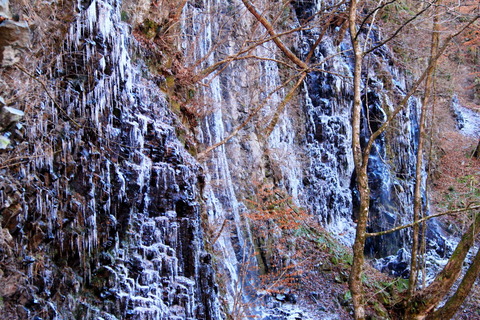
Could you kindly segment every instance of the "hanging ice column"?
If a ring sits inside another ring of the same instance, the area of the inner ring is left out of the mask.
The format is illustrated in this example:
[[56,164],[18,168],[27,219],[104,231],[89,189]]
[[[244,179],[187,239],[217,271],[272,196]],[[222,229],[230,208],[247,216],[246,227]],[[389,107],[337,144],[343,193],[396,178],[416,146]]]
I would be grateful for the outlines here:
[[[67,318],[80,317],[87,320],[95,318],[156,320],[165,319],[220,319],[210,255],[203,250],[197,183],[201,173],[195,160],[185,151],[175,135],[174,119],[157,85],[147,79],[141,78],[140,73],[129,57],[129,27],[120,21],[120,1],[95,0],[78,3],[78,14],[70,29],[50,76],[55,83],[57,101],[48,100],[45,115],[39,118],[39,125],[29,127],[28,137],[37,144],[35,152],[44,155],[35,159],[35,166],[27,176],[47,173],[52,179],[33,179],[32,183],[38,190],[36,211],[26,215],[37,219],[46,219],[52,237],[47,244],[59,261],[66,261],[69,272],[55,276],[63,281],[79,283],[77,290],[85,294],[85,300],[67,299],[55,302]],[[48,290],[56,290],[53,281]]]
[[[309,161],[308,170],[303,180],[306,199],[305,203],[312,213],[317,216],[320,222],[347,244],[353,243],[354,229],[352,214],[352,176],[354,168],[352,154],[351,126],[352,84],[349,80],[352,76],[353,67],[351,58],[345,54],[338,54],[338,50],[344,50],[350,45],[346,39],[340,44],[336,44],[334,38],[327,33],[315,50],[310,62],[327,72],[314,71],[309,73],[302,89],[303,99],[303,109],[306,119],[305,127],[306,133],[306,152]],[[314,28],[300,32],[298,52],[305,58],[322,30]],[[321,1],[314,1],[309,3],[295,2],[293,6],[299,21],[306,19],[322,8]]]
[[[305,100],[305,110],[307,117],[307,146],[310,162],[310,174],[303,179],[307,190],[309,207],[332,232],[341,235],[341,239],[348,243],[353,242],[355,211],[358,207],[351,144],[351,107],[353,99],[352,93],[353,59],[350,49],[351,45],[347,35],[337,44],[338,32],[327,33],[316,48],[311,63],[322,63],[319,67],[327,72],[313,72],[309,74],[304,88]],[[396,129],[389,130],[377,139],[369,159],[368,171],[372,198],[371,205],[369,231],[373,232],[388,229],[396,225],[409,222],[412,213],[417,123],[417,100],[412,98],[409,104],[396,118],[392,124]],[[364,73],[366,79],[363,83],[362,144],[368,139],[371,130],[375,131],[395,106],[391,101],[406,94],[406,80],[403,72],[395,67],[388,49],[383,47],[370,54],[370,66]],[[404,231],[382,238],[368,239],[367,252],[374,256],[383,256],[395,253],[408,242],[408,232]],[[302,31],[299,51],[306,57],[319,35],[320,30],[313,29]],[[320,8],[313,2],[309,3],[297,2],[293,5],[299,19],[306,19]],[[377,29],[373,26],[369,34],[374,44],[378,39]],[[388,77],[382,77],[378,75],[387,73]]]
[[[349,236],[353,235],[351,178],[353,171],[353,164],[351,142],[350,107],[352,89],[350,83],[333,74],[321,74],[313,71],[307,78],[304,89],[305,99],[305,111],[307,115],[307,148],[310,161],[310,174],[304,179],[305,187],[308,193],[308,199],[309,207],[333,233],[347,235],[343,238],[346,243],[352,242]],[[340,57],[331,59],[323,68],[337,74],[350,74],[349,64]],[[335,54],[336,48],[333,44],[333,39],[326,38],[317,50],[315,59],[320,61],[324,58]]]
[[[207,204],[209,219],[215,239],[214,248],[223,259],[218,259],[219,274],[229,280],[225,282],[227,293],[225,297],[232,307],[235,298],[244,297],[248,302],[247,286],[251,289],[258,286],[249,284],[259,280],[250,276],[257,262],[254,256],[253,242],[249,232],[247,210],[243,201],[255,191],[255,184],[274,181],[278,187],[283,187],[293,194],[296,200],[301,193],[302,162],[297,158],[302,156],[302,148],[296,145],[295,117],[283,116],[267,141],[262,136],[262,129],[266,120],[270,119],[285,93],[281,91],[271,94],[280,84],[280,73],[274,60],[276,48],[273,43],[266,43],[255,48],[255,56],[266,57],[264,61],[255,60],[245,61],[239,60],[225,66],[220,74],[206,79],[200,93],[211,112],[203,119],[197,132],[197,139],[205,146],[210,146],[221,141],[243,122],[254,109],[262,105],[261,111],[232,139],[209,153],[205,159],[207,182],[204,193]],[[224,57],[238,53],[242,45],[240,40],[253,24],[253,18],[239,0],[228,3],[220,1],[198,1],[194,3],[187,3],[184,13],[182,30],[184,35],[183,50],[193,54],[192,60],[197,61],[207,57],[201,68],[207,68]],[[220,53],[213,49],[220,48]]]

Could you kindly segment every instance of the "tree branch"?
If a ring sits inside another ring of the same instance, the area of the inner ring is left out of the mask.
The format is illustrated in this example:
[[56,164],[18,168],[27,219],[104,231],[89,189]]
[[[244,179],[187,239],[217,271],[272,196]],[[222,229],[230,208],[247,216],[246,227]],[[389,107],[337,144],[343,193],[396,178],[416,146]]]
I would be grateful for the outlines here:
[[72,123],[78,128],[81,128],[81,125],[68,115],[65,110],[63,110],[56,100],[54,98],[50,93],[45,83],[39,79],[34,75],[30,73],[24,68],[17,63],[13,65],[21,71],[36,81],[41,85],[45,92],[52,101],[56,109],[61,113]]
[[254,6],[249,0],[242,0],[243,3],[247,9],[247,10],[251,12],[254,16],[265,28],[272,38],[272,39],[277,46],[287,57],[289,59],[299,67],[303,70],[309,70],[308,65],[297,57],[292,51],[287,48],[284,44],[278,37],[271,24],[267,20],[267,19],[260,14]]
[[[246,48],[217,62],[201,71],[196,81],[202,80],[209,75],[217,70],[224,65],[232,62],[241,59],[242,55],[248,52],[265,43],[273,40],[281,36],[304,30],[306,30],[304,26],[302,26],[280,33],[279,33],[261,40],[256,41],[252,44]],[[198,66],[198,63],[195,63],[194,67]]]
[[289,101],[293,98],[294,94],[297,89],[303,82],[307,75],[307,72],[303,72],[303,73],[298,80],[285,97],[277,108],[273,117],[270,123],[266,128],[264,138],[267,139],[270,135],[274,128],[278,122],[280,115],[284,110]]
[[370,17],[374,14],[379,10],[393,3],[399,1],[397,0],[392,0],[378,6],[367,14],[361,23],[359,27],[359,29],[363,28],[363,27]]
[[220,141],[209,147],[208,147],[202,152],[197,155],[197,158],[201,160],[210,152],[222,145],[226,143],[231,139],[238,134],[238,132],[246,126],[260,110],[264,107],[267,102],[275,92],[279,91],[280,89],[284,87],[298,75],[297,73],[295,76],[293,76],[276,88],[265,98],[263,102],[258,105],[247,117],[241,124],[234,129],[232,131],[229,135]]
[[437,60],[441,57],[451,41],[452,40],[459,35],[469,27],[477,20],[480,18],[480,15],[473,18],[467,23],[458,31],[445,39],[443,45],[439,49],[435,57],[430,60],[428,67],[424,71],[420,77],[414,84],[401,101],[398,106],[388,117],[386,121],[382,124],[378,130],[371,135],[367,144],[364,151],[363,158],[363,163],[368,163],[368,158],[370,153],[373,146],[374,141],[386,130],[395,117],[406,105],[408,101],[429,73],[434,67]]
[[426,320],[451,319],[458,310],[470,292],[477,278],[480,273],[480,249],[479,249],[472,263],[467,270],[467,271],[460,284],[452,297],[446,302],[444,306],[435,311],[432,315],[427,316]]
[[419,11],[419,12],[409,19],[404,23],[389,37],[373,47],[368,50],[368,51],[364,52],[364,55],[368,54],[379,48],[389,42],[397,36],[401,31],[405,27],[411,22],[415,20],[432,6],[437,0],[427,4],[427,6],[423,9]]
[[435,214],[419,219],[419,220],[412,223],[406,225],[402,225],[388,230],[372,233],[367,233],[366,236],[368,237],[372,237],[379,236],[395,232],[404,229],[409,228],[427,221],[428,220],[441,216],[451,214],[455,214],[467,211],[473,210],[480,209],[480,204],[479,206],[475,206],[457,209],[445,211],[445,212]]
[[417,319],[425,319],[420,315],[426,315],[433,311],[434,309],[450,290],[453,285],[460,275],[465,259],[470,249],[473,245],[475,241],[475,237],[480,233],[480,212],[477,212],[473,222],[470,225],[468,229],[463,235],[452,255],[440,273],[436,277],[434,281],[426,288],[420,292],[414,297],[413,301],[409,301],[411,308],[416,308]]

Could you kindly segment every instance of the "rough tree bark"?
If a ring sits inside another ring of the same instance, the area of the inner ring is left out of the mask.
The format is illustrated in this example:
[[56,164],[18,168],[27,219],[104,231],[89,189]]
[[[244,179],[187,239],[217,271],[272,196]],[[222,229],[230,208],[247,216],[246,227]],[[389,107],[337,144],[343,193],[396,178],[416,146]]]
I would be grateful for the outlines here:
[[[446,49],[451,40],[457,36],[476,21],[479,17],[475,17],[466,24],[461,29],[445,38],[441,47],[438,44],[438,40],[433,35],[431,57],[428,65],[420,77],[413,85],[399,104],[377,131],[373,132],[363,150],[360,144],[360,119],[362,106],[361,95],[361,88],[362,66],[363,57],[372,50],[362,50],[357,28],[357,20],[358,0],[351,0],[349,8],[349,25],[351,41],[354,55],[354,98],[352,110],[352,145],[357,185],[360,197],[359,211],[357,217],[356,237],[353,247],[353,262],[350,274],[349,283],[354,309],[354,319],[365,319],[365,313],[364,296],[362,280],[366,231],[368,220],[370,194],[367,171],[368,161],[374,142],[389,126],[397,114],[404,108],[408,101],[423,81],[427,81],[427,88],[431,87],[432,77],[437,61]],[[438,295],[420,295],[425,299],[429,298],[428,303],[431,307],[427,309],[417,307],[417,304],[422,304],[421,300],[416,300],[419,295],[415,295],[415,279],[412,283],[410,293],[402,304],[407,310],[406,319],[424,319],[426,315],[431,313],[440,300],[447,295],[452,285],[440,279],[436,284]],[[418,247],[418,223],[415,222],[420,219],[421,201],[421,173],[423,150],[423,143],[421,144],[417,162],[417,169],[416,208],[413,226],[417,229],[415,233],[417,235],[415,247]],[[460,257],[463,251],[459,249],[461,253],[455,254],[441,273],[446,277],[453,276],[458,277],[462,263],[458,264],[454,260]],[[416,259],[417,251],[415,249],[414,276],[416,280]],[[424,119],[422,119],[423,131],[425,131]],[[429,100],[425,99],[425,106]]]
[[[349,282],[354,308],[354,319],[365,319],[366,315],[365,308],[365,302],[362,279],[364,260],[365,237],[375,235],[366,233],[369,212],[370,192],[367,170],[369,155],[375,141],[390,125],[398,113],[406,106],[409,99],[424,81],[430,82],[436,62],[446,49],[450,41],[462,32],[476,20],[474,19],[465,24],[463,28],[451,34],[444,39],[441,47],[437,45],[438,50],[432,51],[431,58],[428,65],[420,77],[416,80],[395,109],[377,131],[373,131],[363,151],[360,142],[360,125],[362,105],[361,97],[362,83],[362,64],[364,56],[394,38],[402,28],[427,10],[433,4],[429,5],[404,24],[386,40],[370,48],[362,47],[362,40],[358,36],[360,27],[357,23],[357,14],[361,0],[349,0],[348,16],[349,28],[355,63],[353,77],[354,99],[352,109],[352,145],[357,187],[359,191],[360,199],[359,210],[357,214],[357,223],[356,236],[353,248],[354,256],[350,274]],[[305,62],[292,52],[280,39],[273,26],[256,8],[250,0],[241,0],[245,7],[263,26],[270,36],[269,41],[273,41],[278,48],[297,69],[299,80],[287,96],[286,102],[300,84],[305,76],[312,68],[309,64],[310,52]],[[420,319],[431,313],[436,305],[435,300],[428,295],[428,290],[422,291],[424,295],[414,292],[414,280],[411,287],[413,299],[408,299],[402,303],[402,307],[412,306],[419,302],[419,298],[426,298],[433,307],[428,310],[412,309],[411,316]],[[225,143],[245,125],[246,121],[223,140],[205,151],[202,155]],[[451,276],[455,275],[457,265],[449,262],[449,268],[444,269],[445,275]],[[273,120],[267,128],[268,133],[275,125],[278,117],[282,110],[282,104]],[[417,214],[411,226],[417,226],[419,221],[425,221]],[[416,192],[418,196],[417,208],[416,213],[420,212],[421,204],[420,192]],[[420,190],[421,174],[417,172],[418,190]],[[421,170],[422,164],[420,159],[416,166]],[[473,277],[477,269],[473,268],[471,273]],[[261,106],[255,109],[254,114],[260,110]],[[466,286],[461,287],[465,290],[470,289]],[[420,152],[419,159],[424,156]],[[460,300],[461,293],[456,301]],[[428,103],[426,98],[424,105]],[[318,45],[319,39],[314,46]],[[410,301],[415,302],[409,305]]]
[[473,157],[478,158],[476,159],[480,159],[480,138],[477,145],[477,146],[474,152],[473,153]]
[[466,256],[473,245],[476,237],[480,232],[480,212],[477,211],[473,222],[463,236],[447,264],[430,285],[416,294],[410,301],[407,301],[407,307],[411,316],[406,319],[449,319],[447,318],[437,318],[444,312],[449,314],[456,311],[465,298],[474,281],[470,281],[470,279],[476,279],[480,271],[479,260],[480,257],[478,253],[464,278],[462,283],[457,289],[453,297],[449,299],[444,307],[435,312],[434,310],[449,292],[455,282],[461,273]]
[[474,284],[480,273],[480,250],[478,250],[476,255],[472,264],[467,271],[462,280],[462,281],[454,295],[448,300],[444,306],[440,308],[432,314],[426,317],[427,320],[438,320],[451,319],[458,310],[470,292]]
[[355,60],[353,86],[354,84],[354,97],[352,113],[352,144],[357,186],[360,196],[360,200],[359,211],[357,217],[356,235],[353,247],[353,260],[352,267],[350,272],[349,285],[352,296],[352,300],[354,307],[354,315],[355,319],[365,319],[365,314],[364,295],[362,281],[364,258],[364,252],[366,236],[366,229],[368,220],[370,193],[368,181],[367,168],[368,159],[364,161],[363,153],[361,148],[360,139],[360,123],[362,103],[361,98],[361,79],[363,54],[360,44],[356,27],[357,11],[357,0],[351,0],[349,10],[349,25],[351,41]]

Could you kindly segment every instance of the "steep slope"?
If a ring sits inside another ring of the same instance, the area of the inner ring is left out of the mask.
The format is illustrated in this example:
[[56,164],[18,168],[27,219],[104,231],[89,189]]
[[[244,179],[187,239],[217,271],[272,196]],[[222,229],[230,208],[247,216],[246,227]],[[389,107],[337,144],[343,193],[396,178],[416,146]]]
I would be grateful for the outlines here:
[[[19,65],[18,70],[3,70],[35,87],[40,80],[43,88],[31,107],[22,103],[22,98],[11,95],[13,90],[21,89],[21,82],[5,90],[10,105],[26,110],[26,120],[8,150],[3,154],[0,196],[2,207],[2,283],[9,284],[2,291],[1,319],[53,318],[58,319],[175,319],[218,319],[213,271],[210,264],[211,257],[203,251],[198,183],[202,178],[200,167],[179,143],[175,133],[175,120],[157,86],[148,79],[140,77],[141,66],[134,66],[129,56],[129,31],[127,25],[121,24],[119,2],[97,0],[79,4],[71,24],[67,24],[63,41],[52,60],[40,61],[38,72],[32,73]],[[73,9],[74,3],[65,3]]]
[[[297,204],[306,208],[324,225],[346,243],[352,242],[355,201],[351,144],[350,110],[352,101],[351,89],[352,61],[348,52],[349,42],[346,38],[339,42],[333,26],[316,49],[313,59],[324,72],[311,72],[293,103],[287,105],[271,135],[265,138],[265,127],[289,89],[289,84],[282,87],[282,79],[288,79],[288,73],[276,61],[283,55],[272,42],[257,46],[250,54],[258,59],[239,59],[230,64],[215,78],[207,79],[208,85],[201,91],[213,112],[202,120],[199,140],[206,146],[218,143],[243,122],[260,105],[264,106],[237,135],[208,155],[209,178],[216,183],[208,199],[217,199],[208,217],[220,227],[224,219],[230,220],[238,257],[248,244],[248,225],[241,218],[248,210],[242,201],[256,191],[251,182],[271,181],[291,194]],[[396,130],[381,137],[370,160],[372,186],[372,231],[382,230],[407,221],[411,215],[412,204],[416,124],[418,101],[414,98],[396,122]],[[204,68],[225,57],[239,52],[247,36],[253,42],[263,37],[263,31],[241,3],[227,4],[207,1],[193,7],[187,4],[184,14],[188,26],[202,26],[197,29],[191,27],[184,33],[189,35],[186,52],[195,52],[193,60],[209,54],[219,42],[223,56],[209,55]],[[377,126],[394,107],[396,99],[405,93],[407,81],[403,72],[395,66],[389,51],[383,48],[374,55],[368,72],[369,82],[364,84],[365,97],[369,108],[364,110],[371,120],[364,121],[364,138],[369,135],[367,128]],[[409,241],[407,233],[400,233],[377,239],[369,244],[369,253],[373,256],[383,256],[395,253]],[[322,30],[313,28],[302,32],[292,41],[298,55],[305,57]],[[315,12],[315,2],[294,2],[294,9],[301,17],[289,16],[284,23],[299,27],[301,19],[308,19],[308,12]],[[258,10],[268,10],[268,3],[257,2]],[[255,29],[254,33],[241,34],[238,30]],[[371,35],[374,41],[379,36],[375,30]],[[222,13],[212,18],[211,11]],[[225,231],[226,242],[232,236]],[[249,70],[246,75],[240,70]]]
[[[285,34],[281,39],[295,55],[315,65],[299,88],[293,90],[298,72],[240,0],[143,1],[92,0],[55,3],[54,10],[42,2],[11,1],[11,8],[21,19],[31,20],[32,48],[21,61],[14,52],[1,70],[4,81],[0,82],[6,106],[24,112],[24,118],[2,124],[2,135],[10,141],[0,154],[1,252],[1,290],[0,316],[6,319],[42,318],[67,319],[240,319],[252,315],[266,319],[347,319],[349,307],[345,270],[352,256],[340,243],[352,245],[358,203],[351,143],[351,120],[353,60],[345,24],[345,6],[339,1],[294,1],[286,5],[272,1],[255,1],[255,5]],[[369,231],[378,231],[411,221],[412,212],[419,99],[413,98],[375,145],[368,167],[372,193]],[[408,89],[408,78],[389,49],[381,47],[370,56],[363,85],[363,143],[385,119]],[[400,276],[408,273],[405,246],[411,240],[408,232],[404,231],[369,240],[366,253],[375,258],[398,254],[398,259],[385,265],[385,270]],[[435,227],[429,234],[431,252],[444,257],[445,244]],[[381,32],[373,25],[361,35],[376,43],[381,40]],[[287,221],[258,215],[263,205],[275,214],[282,213]],[[292,268],[294,285],[279,283]],[[335,9],[336,19],[319,21]],[[267,276],[279,272],[280,276],[269,281]],[[309,272],[299,272],[309,261]],[[305,28],[305,21],[319,22]],[[0,9],[9,4],[3,0]]]

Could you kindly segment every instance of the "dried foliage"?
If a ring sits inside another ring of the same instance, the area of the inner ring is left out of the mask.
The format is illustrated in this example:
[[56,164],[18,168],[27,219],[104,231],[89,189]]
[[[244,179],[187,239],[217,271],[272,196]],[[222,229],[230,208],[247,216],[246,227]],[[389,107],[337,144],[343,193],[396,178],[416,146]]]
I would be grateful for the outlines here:
[[[433,201],[434,205],[440,210],[471,206],[480,204],[480,159],[471,157],[472,149],[472,145],[474,146],[475,140],[466,138],[454,129],[449,130],[447,129],[441,140],[441,148],[443,155],[440,159],[437,170],[435,175]],[[460,226],[470,223],[470,216],[460,216],[455,219],[449,218],[444,218],[451,224]],[[456,231],[461,232],[463,228],[454,228]]]
[[[255,183],[255,194],[245,201],[250,210],[247,216],[256,246],[255,253],[259,267],[255,270],[260,273],[261,282],[255,290],[274,295],[288,293],[300,296],[314,306],[334,309],[345,319],[350,319],[351,303],[351,295],[347,285],[348,277],[353,258],[351,249],[339,243],[315,219],[302,209],[296,206],[283,190],[268,184]],[[404,280],[391,278],[369,266],[366,266],[364,282],[367,300],[367,313],[372,315],[387,314],[385,307],[393,305],[400,299],[399,294],[406,288]],[[338,303],[344,308],[338,310]],[[312,314],[319,311],[311,309]],[[253,268],[250,263],[248,268]]]
[[[435,14],[434,10],[440,11],[441,37],[454,30],[471,16],[478,13],[478,2],[470,0],[464,1],[445,1],[433,1],[431,7],[424,16],[413,21],[408,25],[394,38],[390,44],[396,54],[397,62],[414,74],[423,68],[428,60],[429,42],[424,40],[430,38],[431,22],[430,17]],[[463,97],[465,105],[472,106],[478,105],[480,96],[479,64],[480,54],[478,47],[480,22],[478,21],[452,43],[444,56],[440,61],[437,68],[437,93],[443,97],[458,94]],[[428,5],[430,2],[422,1],[401,0],[392,2],[381,11],[379,22],[383,31],[388,35],[400,25]]]
[[[256,244],[256,253],[264,280],[268,282],[275,281],[279,284],[286,285],[293,285],[298,275],[302,268],[294,268],[299,261],[306,258],[305,251],[297,235],[300,232],[308,217],[304,210],[294,205],[290,197],[286,196],[284,193],[270,185],[258,185],[254,196],[246,201],[251,211],[247,214],[252,230],[253,237]],[[305,260],[301,263],[305,264]]]
[[[174,112],[182,118],[184,124],[188,125],[189,129],[198,126],[198,120],[203,118],[213,111],[209,103],[197,96],[197,89],[198,83],[202,76],[196,71],[194,65],[187,65],[185,54],[178,49],[180,34],[178,28],[179,8],[171,4],[166,7],[165,12],[169,12],[168,17],[161,18],[155,17],[151,14],[138,24],[134,26],[132,34],[136,38],[139,49],[140,59],[146,61],[149,69],[159,87],[164,91],[171,107]],[[183,1],[181,6],[185,5],[185,1]]]

